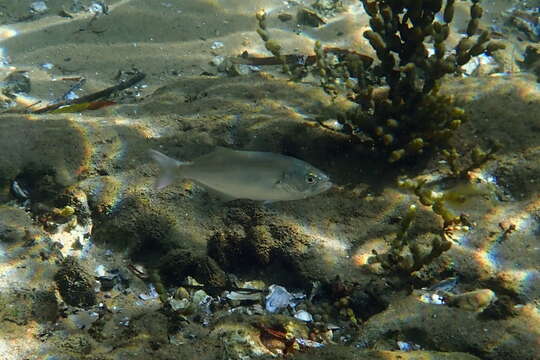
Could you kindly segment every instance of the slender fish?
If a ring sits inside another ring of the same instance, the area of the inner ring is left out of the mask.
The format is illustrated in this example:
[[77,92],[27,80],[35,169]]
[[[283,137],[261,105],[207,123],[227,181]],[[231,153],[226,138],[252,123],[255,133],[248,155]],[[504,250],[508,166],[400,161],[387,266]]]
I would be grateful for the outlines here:
[[270,152],[242,151],[219,147],[212,152],[197,158],[190,162],[178,161],[155,150],[150,150],[150,155],[159,165],[162,173],[156,182],[156,186],[159,190],[179,179],[189,179],[203,185],[214,192],[219,194],[224,200],[245,199],[264,201],[282,201],[302,199],[319,194],[329,189],[332,185],[329,177],[320,170],[301,160],[287,156]]

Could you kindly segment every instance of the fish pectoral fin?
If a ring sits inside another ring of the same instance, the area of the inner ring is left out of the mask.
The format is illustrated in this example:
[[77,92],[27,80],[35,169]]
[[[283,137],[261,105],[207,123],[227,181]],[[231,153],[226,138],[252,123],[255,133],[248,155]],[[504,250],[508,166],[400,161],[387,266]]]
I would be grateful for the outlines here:
[[290,187],[287,183],[287,182],[282,179],[278,179],[273,185],[273,189],[281,190],[286,191],[289,189],[290,189]]

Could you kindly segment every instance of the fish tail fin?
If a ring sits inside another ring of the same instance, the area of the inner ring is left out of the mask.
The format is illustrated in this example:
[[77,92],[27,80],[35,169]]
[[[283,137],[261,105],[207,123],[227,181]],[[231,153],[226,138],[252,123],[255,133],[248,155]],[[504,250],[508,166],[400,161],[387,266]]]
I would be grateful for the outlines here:
[[168,156],[158,151],[152,149],[149,150],[149,154],[158,164],[160,168],[160,174],[158,178],[155,183],[156,189],[161,189],[171,184],[175,179],[178,175],[177,168],[184,165],[190,164],[189,162],[185,162],[179,161]]

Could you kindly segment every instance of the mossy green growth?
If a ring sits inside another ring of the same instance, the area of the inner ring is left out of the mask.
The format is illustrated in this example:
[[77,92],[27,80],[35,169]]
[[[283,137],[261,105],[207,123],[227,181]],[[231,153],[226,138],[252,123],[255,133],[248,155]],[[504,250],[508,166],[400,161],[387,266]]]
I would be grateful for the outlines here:
[[[322,45],[316,43],[315,50],[318,59],[316,63],[323,89],[335,98],[338,90],[345,90],[347,97],[359,105],[338,116],[346,132],[361,142],[366,142],[386,155],[389,162],[395,162],[422,154],[428,150],[449,148],[449,141],[452,135],[467,119],[465,111],[456,105],[453,97],[439,92],[441,81],[447,74],[460,74],[460,67],[476,56],[485,53],[489,54],[502,48],[501,44],[490,41],[490,32],[480,29],[479,20],[482,15],[482,9],[476,0],[472,2],[467,34],[454,49],[449,49],[447,45],[454,8],[454,0],[410,1],[372,0],[361,0],[370,18],[370,29],[363,34],[375,51],[379,61],[370,66],[352,53],[333,62],[328,61],[328,56],[320,50]],[[443,23],[436,20],[437,13],[442,13]]]
[[[487,151],[476,145],[469,154],[471,155],[467,158],[459,154],[459,153],[455,148],[443,149],[441,152],[442,157],[445,159],[449,166],[451,171],[451,175],[455,177],[465,177],[469,171],[479,168],[486,163],[486,162],[495,158],[495,153],[500,149],[501,145],[498,143],[494,142]],[[467,161],[467,165],[463,163]]]
[[419,180],[419,181],[406,178],[402,178],[398,180],[398,185],[402,188],[412,190],[417,195],[420,202],[425,206],[430,206],[433,211],[443,219],[445,228],[451,225],[460,223],[460,216],[455,214],[446,206],[446,202],[456,200],[456,194],[450,191],[441,193],[434,191],[427,186],[425,180]]
[[282,64],[283,72],[287,74],[291,74],[290,70],[285,57],[281,52],[281,45],[277,41],[270,38],[270,34],[268,31],[266,23],[266,12],[263,10],[261,10],[256,13],[256,17],[258,24],[257,32],[265,44],[266,49],[272,53],[272,55],[279,59]]
[[390,247],[387,252],[380,254],[375,250],[373,250],[373,257],[369,259],[371,264],[380,263],[383,269],[395,274],[407,276],[416,271],[420,270],[423,266],[428,265],[445,252],[451,248],[451,242],[442,238],[442,236],[434,234],[425,239],[419,239],[410,237],[408,232],[416,216],[416,206],[411,204],[400,224],[400,228],[394,240],[389,243]]

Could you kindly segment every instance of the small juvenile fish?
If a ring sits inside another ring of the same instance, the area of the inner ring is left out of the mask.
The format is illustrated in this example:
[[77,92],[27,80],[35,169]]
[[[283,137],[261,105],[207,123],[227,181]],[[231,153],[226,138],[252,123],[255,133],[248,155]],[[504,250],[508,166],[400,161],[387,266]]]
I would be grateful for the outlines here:
[[155,150],[150,150],[150,155],[160,165],[161,173],[156,183],[156,187],[160,189],[170,184],[177,179],[189,179],[201,184],[220,195],[224,200],[245,199],[264,201],[280,201],[302,199],[319,194],[329,189],[332,185],[329,177],[320,170],[301,160],[295,158],[269,152],[241,151],[219,147],[211,153],[201,156],[190,162],[182,162],[169,157]]

